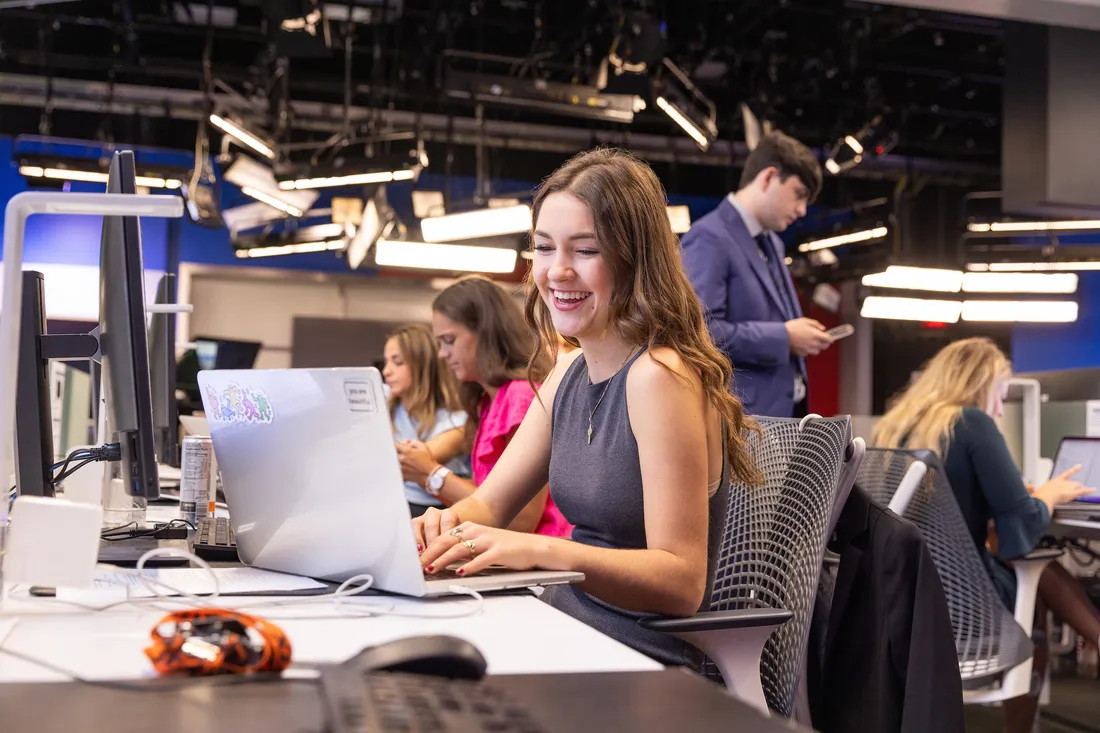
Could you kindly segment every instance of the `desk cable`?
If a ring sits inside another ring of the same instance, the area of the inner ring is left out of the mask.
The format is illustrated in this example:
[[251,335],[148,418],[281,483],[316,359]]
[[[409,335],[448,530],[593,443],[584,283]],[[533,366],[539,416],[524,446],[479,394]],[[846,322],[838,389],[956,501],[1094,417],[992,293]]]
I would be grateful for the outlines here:
[[[126,605],[172,611],[181,609],[163,609],[158,604],[165,602],[193,607],[211,606],[213,601],[224,600],[216,573],[206,561],[181,548],[166,547],[152,549],[141,556],[133,570],[111,566],[97,566],[137,577],[139,582],[155,594],[155,598],[131,598],[104,606],[91,606],[77,602],[57,599],[53,601],[95,612]],[[348,603],[349,598],[362,594],[372,587],[374,580],[372,575],[362,574],[347,579],[333,593],[236,605],[227,610],[249,610],[307,603],[333,602],[337,614],[272,616],[271,621],[326,619],[343,619],[390,615],[412,618],[435,619],[459,618],[479,613],[484,607],[484,597],[476,591],[456,584],[447,588],[453,593],[472,597],[477,602],[458,613],[412,613],[398,610],[393,602],[372,598],[369,603]],[[205,685],[291,680],[310,681],[309,678],[271,674],[228,675],[198,679],[163,679],[160,683],[90,680],[73,671],[34,656],[9,649],[4,646],[20,621],[16,618],[0,639],[0,654],[38,666],[77,682],[118,690],[137,691],[158,691]],[[213,588],[210,594],[199,595],[177,588],[144,572],[146,562],[153,557],[166,555],[187,558],[209,574]],[[297,672],[308,671],[308,665],[294,665]]]

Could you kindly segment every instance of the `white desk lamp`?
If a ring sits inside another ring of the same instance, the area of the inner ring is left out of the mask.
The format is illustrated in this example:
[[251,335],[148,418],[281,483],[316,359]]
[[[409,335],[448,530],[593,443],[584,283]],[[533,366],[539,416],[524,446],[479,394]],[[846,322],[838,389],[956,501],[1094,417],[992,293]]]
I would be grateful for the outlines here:
[[[15,429],[15,407],[17,390],[18,347],[21,323],[22,262],[26,219],[35,214],[45,214],[142,216],[162,218],[177,218],[183,216],[184,204],[182,197],[160,195],[67,193],[31,191],[15,195],[8,201],[5,211],[3,250],[4,274],[3,307],[0,313],[0,476],[6,481],[13,471],[8,458],[13,452]],[[7,500],[0,502],[0,525],[7,520]]]

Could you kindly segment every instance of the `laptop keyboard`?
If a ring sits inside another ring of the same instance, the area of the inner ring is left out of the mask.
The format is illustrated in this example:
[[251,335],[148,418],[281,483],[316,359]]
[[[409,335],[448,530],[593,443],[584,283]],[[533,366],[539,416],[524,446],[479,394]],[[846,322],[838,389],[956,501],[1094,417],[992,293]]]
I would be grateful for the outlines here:
[[424,579],[427,581],[450,580],[467,580],[471,578],[505,574],[513,574],[519,572],[503,566],[491,566],[484,569],[473,575],[458,575],[456,571],[462,565],[456,565],[439,571],[433,574],[424,573]]

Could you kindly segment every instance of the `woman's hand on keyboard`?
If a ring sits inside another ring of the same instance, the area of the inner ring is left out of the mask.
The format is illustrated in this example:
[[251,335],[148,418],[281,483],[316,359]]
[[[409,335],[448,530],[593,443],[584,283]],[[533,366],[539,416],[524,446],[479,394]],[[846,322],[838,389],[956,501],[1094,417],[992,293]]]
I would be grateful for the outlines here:
[[441,510],[430,506],[422,516],[412,519],[414,538],[418,545],[418,551],[422,552],[441,536],[445,536],[451,530],[458,525],[461,521],[455,509],[449,508]]
[[466,563],[455,572],[460,575],[472,574],[491,566],[500,566],[518,570],[527,570],[537,566],[537,557],[546,544],[546,538],[540,535],[503,530],[469,522],[463,522],[450,530],[440,533],[424,550],[421,555],[422,565],[427,573],[432,574],[457,563]]

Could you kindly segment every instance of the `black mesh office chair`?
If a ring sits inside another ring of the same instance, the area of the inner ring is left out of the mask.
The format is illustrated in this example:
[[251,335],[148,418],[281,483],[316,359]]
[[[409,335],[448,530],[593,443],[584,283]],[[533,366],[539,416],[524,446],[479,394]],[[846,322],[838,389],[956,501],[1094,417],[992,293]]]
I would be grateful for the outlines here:
[[1030,639],[1039,577],[1047,563],[1058,556],[1061,551],[1039,550],[1013,563],[1018,581],[1015,615],[1003,603],[974,544],[940,461],[933,452],[869,448],[858,473],[857,484],[877,501],[917,526],[930,550],[945,591],[955,637],[966,703],[991,703],[1029,693],[1031,682],[1032,643]]
[[640,621],[643,626],[675,635],[702,650],[709,657],[704,673],[723,681],[733,695],[761,709],[790,719],[795,712],[805,663],[808,635],[826,543],[863,457],[863,439],[852,440],[849,417],[802,419],[759,418],[761,432],[750,437],[751,449],[764,476],[763,486],[731,485],[729,493],[726,528],[717,563],[709,610],[687,619],[649,618]]

